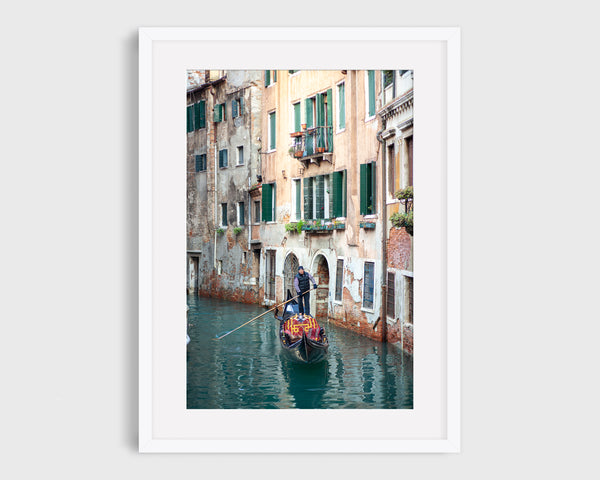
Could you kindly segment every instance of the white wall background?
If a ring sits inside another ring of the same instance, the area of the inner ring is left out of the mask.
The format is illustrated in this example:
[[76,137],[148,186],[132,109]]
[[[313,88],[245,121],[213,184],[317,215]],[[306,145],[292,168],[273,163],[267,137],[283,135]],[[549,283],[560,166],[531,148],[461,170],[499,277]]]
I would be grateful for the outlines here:
[[[415,479],[598,478],[598,381],[600,318],[595,299],[599,294],[598,213],[600,78],[598,13],[592,1],[530,2],[425,1],[348,4],[307,1],[294,7],[285,3],[170,1],[43,2],[36,0],[5,6],[0,22],[2,80],[0,92],[1,141],[0,206],[2,231],[0,255],[0,362],[2,374],[0,409],[0,477],[5,478],[103,479],[108,478],[282,478],[291,462],[306,461],[324,477],[363,478],[385,475]],[[450,455],[263,455],[137,454],[137,27],[142,26],[248,26],[294,25],[393,26],[461,26],[463,34],[463,452]],[[294,470],[290,478],[306,478],[303,470]]]

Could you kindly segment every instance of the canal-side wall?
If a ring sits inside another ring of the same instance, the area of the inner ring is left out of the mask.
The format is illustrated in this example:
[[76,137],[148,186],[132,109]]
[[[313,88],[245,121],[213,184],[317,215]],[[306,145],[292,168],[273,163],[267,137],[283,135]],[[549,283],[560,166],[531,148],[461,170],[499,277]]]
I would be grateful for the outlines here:
[[[211,71],[204,74],[188,75],[194,82],[194,87],[188,90],[188,105],[205,102],[205,125],[188,133],[187,149],[188,156],[187,233],[188,269],[187,288],[190,293],[248,303],[259,303],[259,260],[252,253],[250,246],[250,204],[249,187],[260,171],[259,163],[260,113],[262,86],[262,78],[259,72],[247,71]],[[198,168],[196,155],[207,155]]]

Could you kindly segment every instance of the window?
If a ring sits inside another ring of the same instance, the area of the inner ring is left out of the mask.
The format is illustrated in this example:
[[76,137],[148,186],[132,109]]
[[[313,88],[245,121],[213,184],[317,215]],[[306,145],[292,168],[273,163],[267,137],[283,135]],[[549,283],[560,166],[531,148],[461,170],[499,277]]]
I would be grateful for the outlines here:
[[288,70],[289,74],[292,75],[300,71],[298,70]]
[[300,102],[296,102],[298,103],[293,104],[293,110],[294,120],[293,118],[294,126],[294,132],[300,132],[301,130],[301,106]]
[[326,128],[318,128],[316,134],[316,142],[317,152],[331,152],[333,144],[332,129],[332,90],[330,89],[325,92],[321,93],[316,96],[316,127],[328,127]]
[[292,181],[292,219],[297,220],[301,220],[301,197],[302,199],[301,183],[300,179],[296,179]]
[[187,107],[187,133],[197,130],[201,128],[205,128],[206,124],[206,102],[203,100]]
[[407,160],[407,176],[408,186],[413,186],[413,136],[411,135],[405,139],[406,146]]
[[245,206],[244,202],[239,202],[237,205],[237,219],[238,225],[242,226],[245,225]]
[[206,171],[207,169],[207,161],[206,154],[202,154],[200,155],[196,155],[195,158],[195,171],[197,172]]
[[394,71],[392,70],[383,70],[382,73],[383,87],[384,89],[388,87],[389,86],[393,85],[394,81]]
[[266,257],[266,275],[267,277],[265,283],[266,297],[270,300],[275,300],[275,284],[276,260],[275,251],[268,249]]
[[219,104],[215,105],[213,113],[213,121],[216,122],[221,122],[226,120],[226,112],[225,103],[221,103],[223,104]]
[[335,300],[340,302],[342,301],[343,283],[343,271],[344,259],[337,259],[336,277],[335,296]]
[[218,260],[217,263],[217,274],[220,275],[222,274],[222,260]]
[[228,225],[227,218],[227,203],[222,203],[221,206],[221,214],[222,212],[221,219],[221,226],[225,227]]
[[[346,170],[330,174],[304,178],[304,220],[317,219],[326,219],[346,216]],[[300,199],[298,198],[296,203],[300,204]]]
[[275,221],[276,217],[275,207],[276,203],[276,186],[274,182],[270,184],[262,184],[262,220],[266,222],[270,222]]
[[381,72],[382,77],[383,99],[383,104],[386,104],[392,101],[396,94],[395,75],[395,71],[391,70],[385,70]]
[[304,219],[321,219],[330,218],[330,204],[329,199],[330,189],[328,188],[329,182],[329,175],[321,175],[304,179]]
[[243,165],[244,163],[244,153],[243,146],[238,146],[237,149],[237,165]]
[[364,285],[363,292],[363,308],[373,309],[374,303],[374,262],[364,262],[364,275],[363,280]]
[[375,73],[372,69],[367,72],[366,98],[367,102],[367,118],[375,116]]
[[[305,99],[305,121],[308,129],[312,129],[315,125],[315,97]],[[306,155],[313,155],[315,151],[314,136],[312,135],[307,135],[305,147],[306,151]]]
[[232,119],[236,118],[239,116],[243,115],[243,99],[241,96],[240,98],[232,100]]
[[268,140],[269,142],[269,150],[272,151],[276,149],[276,112],[273,112],[268,115],[269,121],[268,130],[269,136]]
[[405,310],[404,321],[413,324],[413,278],[405,275],[405,300],[404,298]]
[[387,146],[387,164],[388,174],[387,183],[388,197],[394,198],[394,194],[398,187],[396,180],[396,174],[395,176],[396,166],[395,150],[395,146],[393,143]]
[[337,87],[337,120],[338,118],[337,126],[337,130],[341,131],[345,129],[345,83],[340,83]]
[[395,318],[395,273],[391,272],[388,272],[387,277],[387,292],[386,296],[387,308],[387,317],[393,319]]
[[370,163],[362,164],[360,166],[360,215],[370,215],[376,213],[376,165],[374,161]]
[[265,70],[265,87],[267,87],[277,82],[277,71],[275,70]]
[[255,224],[257,224],[260,222],[261,216],[261,210],[260,201],[255,201],[254,204],[254,217],[253,219]]
[[219,151],[218,156],[219,154],[219,166],[220,168],[224,168],[228,166],[228,150],[224,149]]

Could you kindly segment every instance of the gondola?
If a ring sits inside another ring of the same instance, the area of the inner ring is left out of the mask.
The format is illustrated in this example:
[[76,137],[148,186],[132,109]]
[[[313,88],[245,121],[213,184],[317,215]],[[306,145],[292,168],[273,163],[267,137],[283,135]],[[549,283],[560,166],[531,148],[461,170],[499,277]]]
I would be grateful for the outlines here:
[[[304,364],[314,364],[322,361],[326,359],[329,343],[327,337],[323,328],[319,326],[315,318],[309,315],[302,314],[298,313],[298,305],[294,299],[286,305],[282,316],[278,316],[278,309],[275,310],[275,317],[280,321],[279,330],[279,337],[283,354],[290,360],[295,363]],[[288,289],[288,300],[292,298]],[[291,332],[293,336],[289,336]]]

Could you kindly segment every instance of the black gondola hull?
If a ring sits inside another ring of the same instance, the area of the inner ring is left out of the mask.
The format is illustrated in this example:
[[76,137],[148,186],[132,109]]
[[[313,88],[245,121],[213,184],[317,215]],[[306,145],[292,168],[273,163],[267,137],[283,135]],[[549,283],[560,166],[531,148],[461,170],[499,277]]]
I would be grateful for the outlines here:
[[313,364],[318,363],[326,359],[329,344],[325,335],[322,336],[322,341],[315,341],[308,338],[304,333],[301,339],[291,344],[286,341],[285,334],[283,330],[283,321],[280,326],[280,330],[279,335],[283,353],[292,362],[300,364]]

